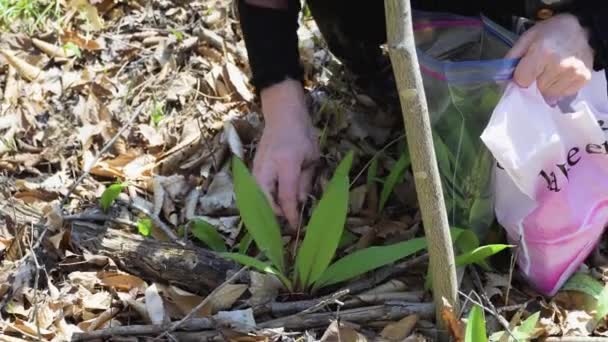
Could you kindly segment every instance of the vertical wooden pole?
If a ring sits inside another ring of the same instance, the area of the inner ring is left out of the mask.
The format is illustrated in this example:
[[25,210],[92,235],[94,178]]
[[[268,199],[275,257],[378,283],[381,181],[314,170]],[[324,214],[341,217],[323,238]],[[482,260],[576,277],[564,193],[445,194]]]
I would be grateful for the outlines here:
[[434,299],[437,315],[437,322],[441,327],[440,311],[442,304],[442,297],[446,299],[458,313],[457,279],[451,238],[440,178],[434,150],[429,114],[417,58],[412,25],[410,0],[385,0],[388,45],[390,57],[397,84],[412,165],[417,194],[428,244]]

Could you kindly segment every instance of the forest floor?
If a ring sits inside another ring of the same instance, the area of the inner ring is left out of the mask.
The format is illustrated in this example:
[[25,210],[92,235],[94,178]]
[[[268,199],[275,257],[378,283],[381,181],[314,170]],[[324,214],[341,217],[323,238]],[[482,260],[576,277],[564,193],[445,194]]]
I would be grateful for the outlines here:
[[[513,265],[511,250],[493,257],[491,270],[473,266],[459,269],[461,311],[433,307],[431,295],[424,286],[429,257],[423,252],[314,295],[286,293],[274,277],[246,269],[213,253],[192,229],[199,219],[209,223],[220,233],[227,250],[257,251],[245,240],[246,232],[238,216],[230,171],[231,154],[241,157],[250,165],[263,124],[255,93],[250,86],[246,52],[230,0],[72,1],[0,1],[0,118],[0,341],[137,340],[203,341],[418,341],[437,340],[438,332],[433,310],[440,309],[454,339],[462,342],[465,320],[473,302],[483,307],[489,333],[509,330],[511,334],[494,334],[494,340],[511,341],[536,337],[556,341],[577,341],[576,337],[608,336],[605,319],[593,317],[597,298],[605,283],[608,263],[601,244],[568,288],[552,298],[543,297],[526,284]],[[383,182],[406,149],[400,113],[386,113],[365,94],[355,93],[337,60],[328,51],[313,21],[303,16],[299,33],[311,114],[319,133],[322,157],[312,194],[318,198],[338,163],[349,150],[357,152],[352,170],[347,231],[339,252],[340,256],[369,246],[389,244],[423,235],[411,172],[403,172],[383,208],[378,211]],[[100,205],[101,196],[111,185],[119,183],[123,191],[106,211]],[[288,254],[296,248],[299,239],[286,233],[284,238]],[[519,324],[538,311],[541,317],[527,328]],[[498,230],[490,234],[497,240],[503,235]],[[310,202],[302,213],[310,216]],[[375,176],[368,171],[373,163]]]

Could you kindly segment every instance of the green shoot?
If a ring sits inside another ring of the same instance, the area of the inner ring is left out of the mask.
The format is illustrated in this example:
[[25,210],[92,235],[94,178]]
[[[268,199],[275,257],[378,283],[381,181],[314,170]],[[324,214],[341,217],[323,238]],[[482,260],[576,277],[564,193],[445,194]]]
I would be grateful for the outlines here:
[[151,121],[154,127],[158,127],[158,126],[165,116],[164,112],[165,112],[164,106],[162,103],[154,101],[154,106],[152,111],[150,115]]
[[71,42],[67,42],[67,43],[63,45],[63,49],[66,53],[70,53],[75,56],[79,58],[83,57],[82,56],[82,54],[80,48],[75,44]]
[[137,225],[138,231],[141,235],[146,237],[150,235],[152,230],[153,224],[151,220],[147,218],[143,218],[145,219],[140,219],[137,221]]
[[126,183],[116,183],[109,186],[102,194],[100,200],[100,204],[103,210],[107,211],[128,184]]
[[410,159],[409,154],[403,153],[395,164],[392,168],[384,183],[384,186],[381,193],[379,205],[378,212],[382,212],[390,195],[393,191],[395,187],[401,180],[407,167],[410,165]]
[[175,37],[178,43],[182,41],[184,39],[184,35],[183,32],[179,31],[175,30],[177,29],[170,28],[169,30],[171,34]]

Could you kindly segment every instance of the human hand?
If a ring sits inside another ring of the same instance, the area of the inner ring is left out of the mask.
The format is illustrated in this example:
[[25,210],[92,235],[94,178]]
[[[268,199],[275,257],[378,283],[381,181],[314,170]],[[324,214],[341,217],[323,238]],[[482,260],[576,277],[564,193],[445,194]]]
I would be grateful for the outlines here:
[[588,31],[582,27],[575,16],[568,14],[561,14],[536,24],[536,25],[523,34],[506,56],[508,58],[522,58],[515,70],[514,81],[519,85],[526,88],[536,81],[539,89],[545,97],[558,97],[572,95],[582,88],[591,78],[594,53],[588,42]]
[[314,167],[319,157],[319,149],[310,118],[307,111],[303,89],[299,82],[292,80],[287,80],[261,91],[262,104],[265,120],[265,127],[254,158],[253,173],[262,189],[267,195],[276,213],[286,218],[292,228],[297,228],[299,219],[298,202],[304,202],[310,190],[311,182],[314,175]]

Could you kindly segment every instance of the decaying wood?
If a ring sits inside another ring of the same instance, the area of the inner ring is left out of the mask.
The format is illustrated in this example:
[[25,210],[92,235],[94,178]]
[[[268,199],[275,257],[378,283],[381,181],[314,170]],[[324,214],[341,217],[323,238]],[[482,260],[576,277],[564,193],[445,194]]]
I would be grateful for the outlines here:
[[71,236],[72,242],[83,247],[92,253],[104,255],[110,257],[123,269],[128,272],[143,278],[174,284],[195,293],[208,293],[222,283],[232,271],[237,271],[240,267],[235,263],[222,258],[205,249],[192,246],[184,247],[168,242],[145,238],[141,236],[84,222],[73,222]]
[[[415,314],[422,318],[428,319],[434,316],[434,305],[431,303],[409,303],[400,305],[383,305],[363,307],[341,311],[338,316],[343,320],[355,323],[360,322],[367,322],[379,320],[398,320],[408,315]],[[305,329],[330,325],[331,320],[336,318],[336,312],[328,312],[326,313],[320,313],[306,314],[302,315],[298,314],[277,319],[258,324],[258,328],[272,328],[299,329]]]
[[[456,270],[448,221],[433,143],[429,115],[415,47],[412,25],[410,0],[385,0],[385,5],[387,20],[387,35],[390,58],[397,83],[415,183],[425,232],[427,238],[433,288],[434,300],[438,308],[442,305],[443,297],[458,311],[457,281]],[[441,324],[440,314],[437,310],[437,322]]]

